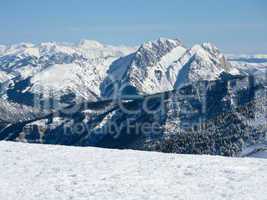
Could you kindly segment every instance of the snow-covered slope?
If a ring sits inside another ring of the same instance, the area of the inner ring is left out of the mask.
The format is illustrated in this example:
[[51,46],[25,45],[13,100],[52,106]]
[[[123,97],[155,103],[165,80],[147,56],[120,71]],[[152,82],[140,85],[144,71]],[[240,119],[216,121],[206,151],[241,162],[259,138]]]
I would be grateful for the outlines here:
[[38,116],[42,114],[41,112],[34,108],[21,105],[9,102],[1,98],[0,99],[0,124],[2,120],[2,122],[13,123],[17,123],[21,121],[26,121],[37,118]]
[[250,199],[265,200],[267,195],[266,184],[267,186],[267,160],[262,159],[242,158],[230,158],[206,156],[182,155],[167,154],[132,151],[123,151],[93,148],[78,148],[58,146],[35,145],[6,142],[0,142],[0,180],[1,184],[0,191],[0,199],[11,200],[17,199],[24,200],[29,200],[44,199],[49,200],[60,199],[91,200],[118,199],[124,200],[141,199],[160,199],[164,200],[169,199],[177,200],[182,199],[198,199],[214,200],[233,199],[237,200]]
[[95,61],[76,62],[68,64],[56,64],[47,68],[36,74],[32,77],[31,82],[33,85],[29,90],[34,93],[50,94],[52,90],[55,96],[61,96],[70,92],[75,93],[75,95],[86,100],[95,100],[100,97],[100,84],[104,79],[106,75],[106,71],[108,67],[112,62],[115,58],[111,57],[109,58],[105,58],[99,59]]
[[14,76],[10,75],[4,71],[0,71],[0,84],[11,79],[11,78]]

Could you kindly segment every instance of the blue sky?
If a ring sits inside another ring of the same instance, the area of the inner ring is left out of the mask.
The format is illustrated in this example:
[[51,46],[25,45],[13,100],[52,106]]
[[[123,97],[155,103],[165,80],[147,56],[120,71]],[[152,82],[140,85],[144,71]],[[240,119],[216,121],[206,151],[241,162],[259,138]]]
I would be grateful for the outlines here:
[[44,41],[56,41],[77,42],[81,39],[92,39],[111,44],[116,44],[137,45],[145,41],[157,39],[159,37],[179,38],[188,47],[195,43],[199,43],[209,41],[214,43],[226,53],[267,53],[267,0],[261,0],[160,0],[0,0],[0,44],[6,44],[24,42],[31,42],[38,43]]

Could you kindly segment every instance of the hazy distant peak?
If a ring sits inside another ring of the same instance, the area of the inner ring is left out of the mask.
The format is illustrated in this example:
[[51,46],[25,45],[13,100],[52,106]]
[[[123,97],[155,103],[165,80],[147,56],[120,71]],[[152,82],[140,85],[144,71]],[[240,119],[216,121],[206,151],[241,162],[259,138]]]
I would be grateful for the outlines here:
[[90,49],[94,49],[105,48],[103,47],[106,46],[101,43],[97,41],[93,40],[89,40],[83,39],[85,40],[81,40],[78,46],[84,48]]

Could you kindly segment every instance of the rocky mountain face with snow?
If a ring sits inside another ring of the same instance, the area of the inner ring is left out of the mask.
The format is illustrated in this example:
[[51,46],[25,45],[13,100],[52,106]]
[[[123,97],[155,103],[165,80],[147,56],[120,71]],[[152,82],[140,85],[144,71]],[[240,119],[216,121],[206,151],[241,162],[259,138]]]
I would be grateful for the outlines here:
[[[38,45],[24,44],[5,46],[0,46],[0,112],[0,139],[39,143],[105,147],[114,148],[127,148],[168,152],[185,153],[199,153],[236,156],[240,154],[243,148],[258,143],[264,143],[266,135],[266,103],[264,98],[266,94],[266,67],[262,62],[258,65],[259,60],[254,58],[242,58],[231,56],[224,56],[214,45],[207,43],[196,45],[188,49],[178,40],[161,38],[157,40],[144,43],[139,48],[117,47],[101,44],[95,41],[82,41],[78,44],[43,43]],[[50,105],[44,107],[45,102]]]
[[213,45],[209,43],[205,43],[201,45],[196,45],[189,49],[186,49],[179,40],[171,40],[162,38],[156,41],[145,43],[134,53],[118,60],[113,63],[108,72],[108,76],[102,85],[103,91],[103,96],[112,96],[114,90],[116,90],[115,95],[122,94],[153,94],[166,91],[169,91],[185,84],[201,80],[217,80],[222,72],[224,72],[235,75],[240,74],[239,70],[231,65],[231,63],[227,61],[224,55]]
[[234,69],[224,56],[213,44],[205,43],[201,45],[195,45],[184,54],[173,67],[180,68],[180,72],[176,80],[175,86],[178,87],[187,83],[202,80],[217,80],[222,72],[233,74],[239,74],[238,70]]
[[186,48],[183,46],[179,40],[172,40],[161,38],[158,40],[153,42],[149,42],[145,43],[134,53],[120,59],[113,63],[110,68],[108,72],[108,77],[104,82],[102,87],[104,96],[110,96],[116,87],[115,96],[118,91],[122,94],[150,94],[172,90],[176,77],[178,73],[179,69],[170,69],[171,65],[176,61],[186,52]]

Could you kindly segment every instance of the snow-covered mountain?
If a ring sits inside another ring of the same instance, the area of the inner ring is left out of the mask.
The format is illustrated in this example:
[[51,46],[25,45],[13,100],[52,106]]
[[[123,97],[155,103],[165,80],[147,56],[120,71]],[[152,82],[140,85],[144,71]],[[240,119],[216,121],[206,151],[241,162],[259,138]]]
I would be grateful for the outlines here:
[[238,74],[239,72],[238,70],[234,69],[221,52],[213,44],[205,43],[201,45],[195,45],[184,54],[172,67],[173,68],[180,69],[176,80],[175,87],[183,86],[184,84],[201,80],[214,80],[218,79],[222,72],[233,74]]
[[186,49],[179,40],[175,40],[160,38],[159,40],[151,42],[143,43],[137,51],[114,62],[111,66],[108,72],[108,77],[103,84],[103,95],[108,96],[112,94],[112,89],[113,91],[115,86],[122,93],[132,93],[151,94],[171,90],[173,89],[173,84],[175,81],[175,77],[178,72],[175,68],[170,75],[169,70],[170,65],[181,57],[186,51]]
[[[234,75],[239,74],[246,74],[253,71],[261,72],[265,70],[265,57],[257,58],[259,62],[255,63],[256,58],[246,57],[246,59],[232,56],[225,57],[213,44],[207,43],[196,45],[188,49],[177,39],[172,39],[160,38],[160,39],[142,44],[139,48],[122,46],[113,46],[102,44],[96,41],[87,40],[83,40],[77,44],[59,43],[53,42],[43,43],[36,45],[29,43],[23,43],[15,45],[5,46],[1,46],[0,55],[0,84],[2,88],[0,94],[5,97],[9,94],[3,95],[8,89],[12,95],[11,100],[15,100],[14,97],[36,94],[47,97],[51,96],[59,99],[79,99],[91,101],[96,101],[104,97],[110,97],[113,95],[138,93],[141,94],[152,94],[171,90],[182,85],[196,81],[203,80],[216,80],[224,72]],[[28,84],[24,84],[26,79]],[[20,91],[17,89],[19,84]]]
[[162,38],[156,41],[145,43],[134,53],[124,57],[114,62],[111,66],[108,72],[108,77],[103,84],[103,94],[107,96],[111,95],[111,91],[115,88],[121,93],[128,93],[151,94],[167,91],[185,84],[201,80],[214,80],[218,79],[222,72],[234,75],[240,74],[240,70],[232,66],[221,52],[213,44],[207,43],[199,45],[194,45],[191,49],[186,49],[182,43],[178,40],[163,39]]
[[[29,78],[28,85],[25,86],[22,93],[27,93],[40,94],[45,96],[52,95],[59,98],[64,95],[72,94],[80,98],[93,101],[97,100],[100,96],[100,85],[106,76],[106,72],[113,61],[120,57],[132,52],[136,49],[123,46],[114,47],[109,45],[105,45],[95,41],[83,40],[78,45],[70,44],[64,44],[52,42],[48,43],[42,43],[37,45],[31,44],[25,44],[13,45],[3,48],[0,55],[0,84],[5,85],[15,85],[28,78]],[[12,79],[16,76],[16,82]]]
[[118,58],[119,57],[130,53],[134,51],[134,48],[127,47],[123,46],[114,47],[109,45],[105,45],[100,43],[96,41],[87,40],[83,40],[77,44],[73,44],[52,42],[48,42],[35,45],[30,43],[23,43],[15,45],[3,46],[0,52],[0,62],[1,70],[10,72],[14,71],[24,77],[32,76],[34,72],[40,71],[49,66],[56,64],[67,64],[71,63],[75,61],[89,61],[107,58],[110,57]]
[[267,73],[266,68],[267,70],[267,55],[262,54],[260,55],[227,55],[227,57],[229,61],[232,65],[243,73],[252,75],[254,74],[258,75]]

